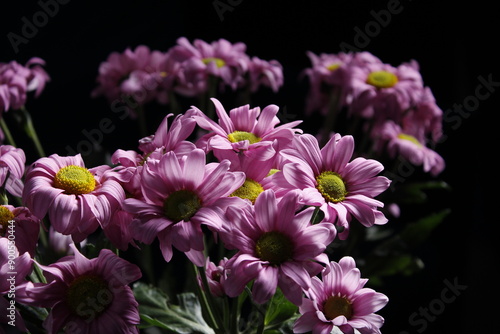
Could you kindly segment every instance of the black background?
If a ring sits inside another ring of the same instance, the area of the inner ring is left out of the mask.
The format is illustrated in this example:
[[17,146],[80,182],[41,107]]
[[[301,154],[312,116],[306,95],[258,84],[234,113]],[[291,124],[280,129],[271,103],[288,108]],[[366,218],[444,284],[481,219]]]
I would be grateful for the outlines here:
[[[112,112],[104,99],[90,99],[99,64],[112,52],[143,44],[163,52],[174,45],[178,37],[211,41],[222,38],[247,44],[247,53],[265,59],[276,59],[283,65],[286,84],[277,95],[264,95],[261,106],[271,103],[284,107],[292,114],[300,115],[303,109],[303,87],[298,82],[298,73],[311,64],[304,52],[337,53],[342,42],[356,46],[356,28],[365,31],[367,23],[374,22],[373,11],[379,13],[395,1],[233,1],[232,10],[224,12],[221,20],[211,1],[73,1],[59,6],[57,14],[50,18],[26,44],[20,44],[17,54],[7,36],[11,32],[22,35],[23,16],[32,22],[33,16],[42,9],[36,1],[11,1],[2,3],[0,14],[0,62],[15,60],[23,64],[32,56],[44,58],[51,81],[38,99],[30,98],[27,105],[47,154],[68,155],[67,146],[75,148],[84,137],[81,131],[98,128],[100,119],[106,117],[112,119],[117,129],[104,137],[102,144],[109,152],[118,148],[135,149],[137,140],[136,125],[131,119],[120,120]],[[435,149],[446,159],[447,169],[439,176],[452,187],[453,192],[438,199],[453,212],[418,252],[427,266],[420,274],[410,277],[399,277],[384,292],[391,298],[389,303],[380,313],[386,318],[383,333],[489,333],[495,328],[498,282],[494,226],[498,224],[498,217],[492,218],[487,214],[498,198],[496,181],[498,173],[494,156],[498,155],[497,124],[499,86],[490,96],[464,115],[449,113],[453,118],[443,123],[447,139]],[[362,49],[373,53],[385,62],[396,66],[411,59],[418,60],[425,84],[431,88],[439,106],[445,111],[475,95],[481,77],[500,82],[498,67],[498,28],[494,20],[498,11],[485,1],[466,2],[401,0],[399,13],[391,15],[389,23],[372,36]],[[436,303],[445,287],[445,279],[468,287],[424,326],[414,326],[408,321],[411,314]],[[29,163],[37,159],[28,141],[24,142],[21,134],[14,130],[14,135],[27,153]]]

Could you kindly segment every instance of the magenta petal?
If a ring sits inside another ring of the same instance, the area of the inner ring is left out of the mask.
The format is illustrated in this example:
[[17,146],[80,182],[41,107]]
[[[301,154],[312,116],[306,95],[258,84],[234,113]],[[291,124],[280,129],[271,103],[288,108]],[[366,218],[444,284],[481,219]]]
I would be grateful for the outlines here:
[[278,269],[272,266],[264,266],[262,270],[260,271],[258,276],[255,280],[252,289],[252,293],[254,301],[259,304],[262,304],[269,300],[275,294],[278,283]]

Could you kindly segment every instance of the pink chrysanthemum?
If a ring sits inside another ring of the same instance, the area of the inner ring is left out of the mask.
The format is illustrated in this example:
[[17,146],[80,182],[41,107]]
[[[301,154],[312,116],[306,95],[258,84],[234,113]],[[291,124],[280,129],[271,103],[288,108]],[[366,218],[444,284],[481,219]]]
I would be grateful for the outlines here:
[[[217,297],[221,297],[225,295],[224,286],[224,282],[227,276],[226,269],[226,265],[229,259],[224,258],[219,261],[217,265],[213,262],[207,256],[205,267],[205,273],[209,287],[209,292],[213,295]],[[198,274],[197,280],[200,287],[204,289],[203,279]]]
[[433,94],[429,87],[425,87],[420,98],[415,107],[409,110],[403,115],[401,121],[393,120],[412,133],[414,133],[417,138],[428,138],[433,141],[436,142],[441,139],[443,132],[442,124],[443,118],[443,112],[437,104]]
[[201,267],[205,265],[202,224],[214,229],[219,229],[222,222],[216,212],[229,205],[234,205],[240,198],[227,196],[243,184],[245,177],[243,172],[229,172],[229,161],[225,160],[219,163],[206,164],[206,157],[204,151],[200,149],[195,149],[186,155],[178,156],[173,152],[168,152],[158,160],[152,160],[145,164],[141,174],[141,186],[143,199],[129,198],[125,200],[123,205],[125,210],[136,215],[135,238],[140,241],[150,244],[157,236],[162,253],[166,261],[170,261],[173,254],[172,246],[185,253],[194,264]]
[[388,298],[383,294],[364,287],[368,280],[360,278],[360,272],[355,263],[354,259],[350,257],[344,257],[337,263],[333,261],[323,271],[321,280],[317,277],[313,277],[311,287],[306,293],[307,297],[299,308],[300,316],[294,324],[294,333],[329,334],[336,326],[342,332],[347,334],[354,333],[354,329],[361,333],[368,334],[381,334],[380,330],[385,319],[375,313],[387,304]]
[[24,177],[26,158],[24,151],[20,148],[16,148],[10,145],[0,145],[0,186],[4,186],[7,192],[8,192],[14,196],[19,197],[22,195],[23,185],[22,177]]
[[308,133],[295,137],[293,149],[286,149],[281,152],[285,161],[278,176],[282,179],[281,186],[302,190],[304,204],[308,205],[319,206],[325,214],[325,221],[336,224],[344,229],[338,236],[344,240],[348,234],[350,222],[353,216],[363,225],[368,227],[374,224],[385,224],[387,220],[382,212],[378,211],[378,207],[383,207],[383,203],[373,198],[389,188],[390,182],[386,177],[377,176],[383,169],[383,165],[379,161],[358,157],[351,161],[354,150],[354,140],[352,136],[342,136],[336,133],[321,150],[317,139]]
[[119,257],[110,250],[106,249],[101,250],[98,257],[89,259],[80,253],[76,247],[72,244],[74,255],[67,256],[48,266],[41,265],[48,283],[27,283],[23,292],[27,298],[25,303],[34,306],[50,308],[50,312],[43,324],[48,334],[56,334],[63,330],[68,333],[72,333],[78,330],[82,333],[121,333],[139,333],[137,326],[140,322],[138,304],[129,285],[141,277],[140,269],[135,265]]
[[177,40],[177,44],[168,51],[172,61],[178,62],[177,82],[174,89],[179,93],[188,96],[195,96],[207,91],[210,77],[219,78],[223,84],[229,86],[234,90],[245,82],[244,74],[248,71],[248,66],[249,58],[246,53],[246,45],[243,43],[237,43],[233,44],[226,40],[222,39],[208,43],[202,40],[197,39],[190,43],[187,38],[182,37]]
[[232,298],[242,293],[246,285],[253,280],[252,295],[255,302],[263,303],[269,300],[279,287],[290,301],[298,305],[300,304],[303,290],[307,290],[311,283],[311,276],[318,274],[323,267],[320,263],[328,262],[328,258],[324,252],[328,244],[332,242],[335,236],[335,228],[330,224],[319,223],[314,225],[310,223],[314,208],[307,208],[296,214],[302,207],[298,202],[299,191],[291,191],[278,202],[273,190],[266,190],[257,198],[254,206],[248,206],[244,209],[228,207],[226,212],[227,218],[231,225],[219,233],[227,249],[237,249],[238,251],[226,264],[227,277],[224,283],[225,292]]
[[419,65],[415,60],[395,67],[388,64],[378,63],[372,63],[361,66],[350,66],[350,74],[349,93],[351,94],[350,113],[366,118],[387,119],[400,119],[404,111],[416,105],[424,89],[422,77],[419,71]]
[[24,66],[19,64],[15,61],[12,61],[8,63],[0,63],[0,112],[7,111],[10,109],[18,109],[25,105],[27,98],[27,93],[31,91],[35,91],[35,98],[40,95],[50,78],[42,66],[45,65],[45,61],[39,58],[35,57],[29,60]]
[[167,54],[156,50],[150,50],[147,46],[139,45],[134,50],[127,48],[123,53],[114,52],[109,55],[106,61],[100,64],[97,79],[98,87],[92,91],[91,96],[95,97],[103,95],[110,101],[119,101],[124,97],[132,97],[135,103],[142,105],[155,99],[161,103],[166,103],[168,99],[168,94],[169,86],[173,80],[173,77],[166,68],[168,64]]
[[80,242],[97,229],[100,225],[104,225],[110,219],[112,212],[118,208],[125,197],[125,193],[118,182],[109,178],[103,179],[95,173],[101,168],[86,169],[80,154],[73,156],[64,157],[54,154],[48,157],[41,158],[31,165],[26,174],[24,191],[22,197],[23,201],[33,214],[41,219],[47,214],[51,223],[58,232],[72,236],[75,242]]
[[207,151],[213,150],[214,154],[219,160],[228,159],[233,162],[238,159],[238,153],[263,161],[272,159],[276,156],[276,152],[289,146],[296,132],[301,132],[301,130],[293,128],[302,122],[296,121],[277,126],[280,122],[277,115],[279,108],[275,105],[270,105],[261,110],[259,107],[251,108],[247,105],[232,109],[227,113],[221,103],[216,99],[212,98],[219,119],[217,124],[196,107],[192,110],[194,119],[196,120],[199,126],[210,132],[198,140],[197,145]]
[[336,90],[339,95],[337,103],[342,107],[351,102],[348,99],[350,91],[348,87],[350,77],[349,66],[363,66],[367,64],[382,64],[381,60],[368,52],[328,54],[324,53],[317,55],[312,52],[307,52],[307,56],[311,62],[311,67],[304,70],[303,75],[307,76],[310,85],[306,101],[306,112],[311,113],[318,109],[321,113],[326,114],[331,106],[333,95]]
[[427,147],[425,143],[422,139],[418,138],[418,134],[414,134],[401,128],[400,126],[391,121],[387,121],[378,132],[380,136],[380,140],[391,158],[394,158],[399,155],[413,164],[417,166],[422,166],[424,172],[428,172],[435,176],[442,172],[445,167],[445,161],[437,152]]
[[267,61],[256,57],[252,57],[248,65],[248,70],[250,90],[252,92],[256,92],[260,86],[264,86],[269,87],[275,94],[284,83],[283,70],[282,66],[277,60],[273,60]]
[[21,254],[28,252],[32,258],[34,257],[40,230],[40,219],[36,217],[25,207],[16,207],[9,205],[0,205],[0,238],[9,237],[10,232],[14,233],[16,247]]
[[0,238],[0,307],[2,311],[0,314],[0,324],[15,324],[15,328],[23,332],[27,331],[24,321],[16,306],[16,304],[21,302],[17,292],[20,286],[26,283],[26,277],[31,273],[32,269],[33,261],[30,255],[26,252],[21,254],[16,246],[16,239]]

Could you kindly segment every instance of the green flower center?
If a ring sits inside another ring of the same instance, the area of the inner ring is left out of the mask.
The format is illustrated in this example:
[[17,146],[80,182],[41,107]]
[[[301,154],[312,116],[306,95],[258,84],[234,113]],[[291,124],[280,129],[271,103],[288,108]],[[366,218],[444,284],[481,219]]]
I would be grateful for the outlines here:
[[163,206],[165,216],[171,220],[175,223],[181,221],[188,221],[198,210],[201,206],[201,199],[193,192],[189,190],[179,190],[170,194],[166,199]]
[[0,232],[0,236],[5,236],[10,221],[14,219],[14,215],[8,208],[4,206],[0,206],[0,225],[1,227]]
[[256,143],[261,141],[261,138],[258,137],[251,133],[243,131],[235,131],[227,135],[230,142],[234,143],[242,141],[247,140],[252,144]]
[[78,195],[85,194],[92,192],[95,188],[96,182],[93,175],[86,168],[78,166],[73,165],[69,165],[60,169],[55,176],[53,186],[61,189],[65,190],[65,193]]
[[347,193],[346,186],[342,178],[339,174],[332,171],[325,171],[316,177],[317,184],[317,188],[324,198],[328,201],[336,203],[344,200]]
[[247,178],[242,186],[232,193],[230,196],[234,196],[239,197],[244,199],[248,199],[253,203],[255,203],[255,201],[259,194],[263,192],[264,190],[261,184],[258,182],[251,179]]
[[353,312],[352,303],[344,297],[336,296],[330,296],[325,302],[323,306],[323,312],[328,320],[332,320],[339,316],[345,316],[348,320],[352,318]]
[[293,256],[293,252],[294,246],[292,242],[289,237],[279,232],[273,231],[264,233],[256,242],[255,250],[256,254],[261,260],[266,261],[273,265],[278,265],[288,260]]
[[400,133],[396,136],[400,139],[406,140],[411,142],[419,147],[423,145],[418,141],[418,139],[413,136],[407,134],[401,133]]
[[216,62],[215,63],[217,67],[217,68],[221,68],[221,67],[225,66],[225,62],[223,59],[215,57],[207,57],[202,59],[202,62],[206,65],[212,62]]
[[66,295],[66,302],[72,313],[90,321],[98,315],[105,311],[106,309],[111,303],[113,299],[113,295],[103,278],[97,275],[91,274],[87,274],[75,278],[69,285]]
[[366,81],[369,84],[374,86],[378,88],[388,88],[392,87],[397,84],[398,80],[398,77],[394,74],[390,72],[384,71],[374,71],[369,74]]

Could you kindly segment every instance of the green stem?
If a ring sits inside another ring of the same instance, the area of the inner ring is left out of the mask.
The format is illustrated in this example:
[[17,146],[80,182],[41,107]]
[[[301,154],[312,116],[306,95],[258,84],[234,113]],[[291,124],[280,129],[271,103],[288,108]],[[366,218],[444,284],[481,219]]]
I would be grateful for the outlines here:
[[38,155],[41,157],[45,157],[46,155],[40,141],[32,121],[31,115],[30,114],[24,106],[23,106],[18,110],[21,114],[20,121],[23,127],[25,132],[27,135],[32,141],[33,142]]
[[209,286],[207,277],[204,268],[199,268],[193,264],[193,267],[195,271],[195,277],[200,276],[202,280],[203,287],[199,287],[199,284],[197,284],[199,293],[205,307],[205,309],[214,330],[219,333],[225,333],[224,323],[220,315],[217,311],[216,307],[215,302],[212,295],[209,291]]
[[6,138],[7,142],[8,143],[13,146],[16,147],[16,145],[12,135],[3,117],[0,117],[0,126]]

